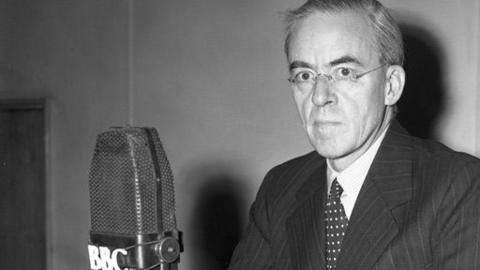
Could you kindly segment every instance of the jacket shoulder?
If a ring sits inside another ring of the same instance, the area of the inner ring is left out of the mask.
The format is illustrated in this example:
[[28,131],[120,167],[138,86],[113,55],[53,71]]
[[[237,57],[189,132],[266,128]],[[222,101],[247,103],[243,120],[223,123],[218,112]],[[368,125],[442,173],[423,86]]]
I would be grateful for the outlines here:
[[450,148],[439,142],[433,141],[412,137],[412,145],[414,150],[417,154],[420,160],[422,160],[424,164],[435,164],[442,168],[456,168],[466,166],[480,166],[480,159],[477,158],[469,154],[462,152],[456,151]]
[[316,152],[314,151],[306,154],[289,160],[278,165],[269,170],[264,179],[260,187],[259,193],[257,195],[266,199],[270,202],[275,202],[274,204],[286,201],[291,201],[297,192],[305,183],[309,178],[312,175],[325,163],[325,159]]
[[[415,163],[416,169],[414,174],[419,181],[416,186],[419,192],[425,194],[430,193],[435,194],[441,199],[451,204],[458,199],[463,197],[467,197],[472,194],[478,194],[480,191],[480,159],[466,153],[456,151],[438,142],[414,138],[411,143],[416,154]],[[454,191],[455,195],[450,194]]]
[[325,162],[325,159],[319,155],[315,150],[304,155],[293,158],[278,165],[269,170],[267,174],[266,179],[273,179],[269,181],[275,182],[275,185],[280,185],[285,184],[293,179],[303,178],[302,176],[307,173],[308,174],[312,169],[317,168],[323,163]]
[[290,172],[294,171],[299,167],[305,166],[305,164],[308,164],[314,162],[321,162],[325,159],[319,155],[316,151],[312,151],[310,152],[305,154],[291,159],[277,165],[270,170],[270,172],[282,173],[283,172]]

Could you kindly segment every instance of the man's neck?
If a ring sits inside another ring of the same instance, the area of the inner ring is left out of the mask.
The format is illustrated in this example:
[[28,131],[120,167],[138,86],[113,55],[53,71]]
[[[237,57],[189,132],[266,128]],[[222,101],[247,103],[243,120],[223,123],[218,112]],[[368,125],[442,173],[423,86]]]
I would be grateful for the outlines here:
[[382,122],[379,128],[374,131],[374,135],[367,139],[363,145],[362,145],[354,152],[346,156],[335,159],[327,159],[328,166],[335,171],[340,172],[347,168],[359,158],[384,134],[388,128],[390,124],[390,122],[393,117],[392,108],[387,108],[383,117]]

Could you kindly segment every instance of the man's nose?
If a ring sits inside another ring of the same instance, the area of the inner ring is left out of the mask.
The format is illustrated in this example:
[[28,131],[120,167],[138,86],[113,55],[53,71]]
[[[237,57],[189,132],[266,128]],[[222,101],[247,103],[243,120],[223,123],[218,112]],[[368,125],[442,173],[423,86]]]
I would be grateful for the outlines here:
[[318,76],[312,90],[312,102],[317,106],[324,106],[329,104],[333,102],[333,97],[331,89],[331,85],[327,78],[326,78],[322,76]]

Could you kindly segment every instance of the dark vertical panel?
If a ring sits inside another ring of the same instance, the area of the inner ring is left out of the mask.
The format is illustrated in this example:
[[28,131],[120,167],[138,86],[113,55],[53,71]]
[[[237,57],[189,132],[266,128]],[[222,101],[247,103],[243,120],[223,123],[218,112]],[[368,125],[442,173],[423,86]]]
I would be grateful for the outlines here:
[[46,269],[46,223],[45,198],[45,135],[44,108],[6,108],[0,105],[0,240],[1,244],[0,261],[4,269]]

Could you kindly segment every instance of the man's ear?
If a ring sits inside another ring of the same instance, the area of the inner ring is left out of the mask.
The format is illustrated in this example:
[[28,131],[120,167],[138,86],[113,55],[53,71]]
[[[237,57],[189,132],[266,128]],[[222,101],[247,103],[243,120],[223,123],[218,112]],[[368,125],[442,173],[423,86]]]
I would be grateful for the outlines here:
[[405,82],[405,72],[402,66],[397,65],[393,65],[388,67],[386,75],[387,76],[386,80],[385,89],[385,105],[390,106],[395,105],[400,98],[402,94]]

